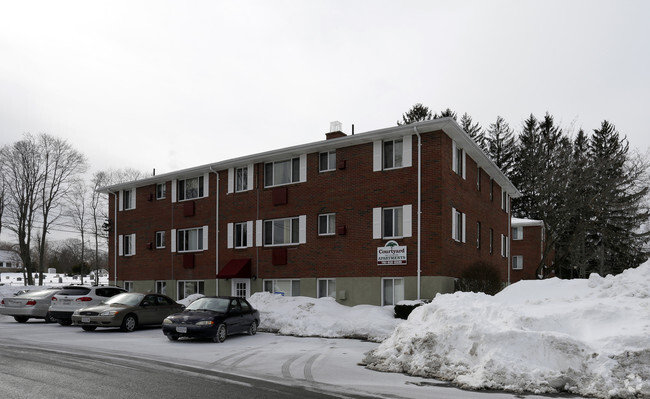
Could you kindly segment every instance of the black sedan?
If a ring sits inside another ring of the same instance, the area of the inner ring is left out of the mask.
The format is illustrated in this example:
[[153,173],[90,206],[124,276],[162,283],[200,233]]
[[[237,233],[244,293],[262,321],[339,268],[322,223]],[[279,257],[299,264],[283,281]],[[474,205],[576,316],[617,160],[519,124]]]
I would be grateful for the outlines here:
[[251,306],[247,299],[236,297],[202,297],[188,305],[183,312],[174,314],[164,319],[162,326],[163,332],[170,340],[174,341],[181,337],[203,338],[211,339],[215,342],[223,342],[228,335],[240,333],[256,334],[259,323],[259,312]]

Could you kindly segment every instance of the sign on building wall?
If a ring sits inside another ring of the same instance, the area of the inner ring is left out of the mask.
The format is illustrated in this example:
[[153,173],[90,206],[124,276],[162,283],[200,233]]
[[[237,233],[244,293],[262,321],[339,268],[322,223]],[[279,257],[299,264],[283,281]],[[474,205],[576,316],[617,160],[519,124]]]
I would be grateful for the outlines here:
[[390,240],[392,241],[387,242],[385,246],[377,248],[377,265],[407,265],[407,246],[399,246],[396,241]]

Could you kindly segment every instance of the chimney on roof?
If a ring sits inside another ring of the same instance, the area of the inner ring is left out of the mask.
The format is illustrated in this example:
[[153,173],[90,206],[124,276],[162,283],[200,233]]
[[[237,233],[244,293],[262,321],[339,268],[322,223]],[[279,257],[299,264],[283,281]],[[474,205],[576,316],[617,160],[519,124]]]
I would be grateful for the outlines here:
[[330,130],[326,135],[326,139],[328,140],[343,137],[347,136],[346,135],[346,134],[342,132],[342,123],[338,121],[332,121],[334,122],[330,122]]

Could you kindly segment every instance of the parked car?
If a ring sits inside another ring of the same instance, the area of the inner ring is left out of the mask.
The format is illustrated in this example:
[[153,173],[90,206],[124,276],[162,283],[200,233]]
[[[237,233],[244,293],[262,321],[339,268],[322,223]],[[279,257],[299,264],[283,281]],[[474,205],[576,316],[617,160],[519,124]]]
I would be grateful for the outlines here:
[[29,291],[16,296],[3,298],[0,304],[0,314],[13,316],[16,321],[22,323],[27,322],[30,318],[43,319],[49,323],[57,321],[49,314],[49,309],[51,298],[61,289],[57,288]]
[[72,324],[72,315],[74,311],[78,309],[100,304],[102,302],[115,295],[126,292],[123,288],[112,286],[96,286],[73,285],[64,287],[57,293],[52,298],[49,309],[51,316],[55,318],[60,325],[68,325]]
[[175,341],[181,337],[204,338],[211,339],[215,342],[223,342],[228,335],[240,333],[256,334],[259,323],[259,312],[251,306],[247,299],[235,297],[202,297],[188,305],[184,311],[170,316],[163,320],[162,330],[169,340]]
[[98,327],[120,327],[121,331],[130,332],[142,325],[160,325],[165,318],[171,314],[182,311],[184,307],[165,295],[157,294],[148,294],[128,292],[113,296],[99,305],[75,310],[72,316],[72,323],[81,327],[86,331],[93,331]]

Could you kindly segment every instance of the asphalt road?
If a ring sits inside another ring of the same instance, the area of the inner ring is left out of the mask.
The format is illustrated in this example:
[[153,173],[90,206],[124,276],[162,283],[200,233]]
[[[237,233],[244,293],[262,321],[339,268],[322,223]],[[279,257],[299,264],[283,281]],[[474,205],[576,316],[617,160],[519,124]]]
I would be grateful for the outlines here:
[[2,397],[6,399],[40,399],[44,398],[79,399],[95,398],[104,399],[133,397],[138,398],[241,398],[330,398],[334,396],[312,391],[302,387],[295,387],[230,375],[207,370],[201,371],[176,365],[119,356],[91,354],[76,354],[44,349],[16,346],[0,345],[0,387],[2,387]]

